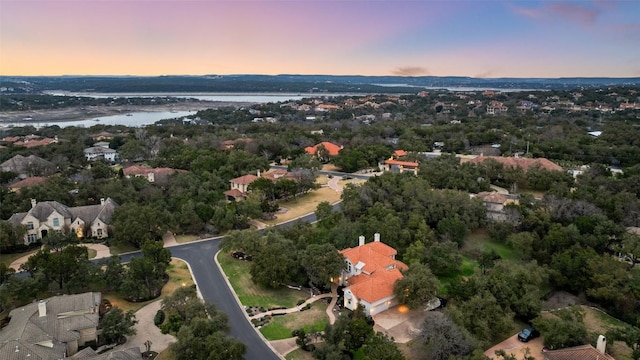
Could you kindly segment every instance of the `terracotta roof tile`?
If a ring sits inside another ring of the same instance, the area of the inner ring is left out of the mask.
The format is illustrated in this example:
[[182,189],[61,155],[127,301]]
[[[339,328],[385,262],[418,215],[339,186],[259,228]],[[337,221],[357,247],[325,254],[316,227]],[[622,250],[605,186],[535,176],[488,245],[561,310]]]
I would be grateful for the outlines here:
[[550,171],[561,171],[564,169],[562,167],[545,158],[536,158],[510,157],[488,156],[480,156],[476,158],[469,160],[469,163],[477,164],[487,160],[492,159],[496,161],[506,167],[516,168],[520,168],[525,171],[527,171],[535,166],[539,166],[543,169]]
[[10,185],[9,188],[14,190],[15,191],[20,190],[18,189],[24,188],[31,187],[43,184],[47,181],[47,177],[29,177],[23,180],[22,180]]
[[315,145],[311,147],[306,147],[305,150],[308,154],[315,155],[319,146],[323,144],[324,147],[328,152],[330,156],[337,156],[342,148],[341,146],[328,142],[325,141]]
[[259,178],[255,175],[251,174],[248,174],[243,176],[229,180],[232,183],[234,183],[246,185],[251,183],[257,179]]
[[385,163],[389,165],[396,165],[410,167],[418,167],[419,165],[419,163],[415,162],[404,161],[394,160],[386,160]]
[[614,358],[606,354],[601,353],[591,345],[583,345],[574,347],[557,350],[553,350],[549,351],[543,353],[546,360],[615,360]]

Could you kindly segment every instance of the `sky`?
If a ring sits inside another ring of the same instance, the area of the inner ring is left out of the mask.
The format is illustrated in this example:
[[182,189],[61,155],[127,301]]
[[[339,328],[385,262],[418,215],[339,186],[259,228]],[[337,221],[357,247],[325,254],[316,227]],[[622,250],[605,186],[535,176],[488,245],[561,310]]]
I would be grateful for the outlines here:
[[512,77],[640,77],[640,0],[525,1],[517,0],[285,0],[0,0],[0,75],[123,75],[288,74],[433,76]]

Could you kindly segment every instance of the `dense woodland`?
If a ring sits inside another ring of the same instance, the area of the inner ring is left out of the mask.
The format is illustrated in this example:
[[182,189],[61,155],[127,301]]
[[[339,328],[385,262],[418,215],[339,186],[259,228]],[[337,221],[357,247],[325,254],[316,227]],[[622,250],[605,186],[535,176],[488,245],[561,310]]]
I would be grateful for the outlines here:
[[[243,109],[223,108],[198,112],[195,125],[168,121],[142,129],[96,126],[92,128],[8,128],[3,136],[35,134],[59,137],[60,143],[26,150],[9,144],[0,153],[0,163],[17,154],[35,154],[54,163],[58,172],[43,185],[13,193],[0,188],[0,219],[30,208],[30,199],[55,200],[69,206],[93,204],[108,196],[120,204],[113,221],[114,234],[108,241],[145,248],[148,240],[158,239],[166,230],[191,234],[229,233],[222,245],[225,250],[243,250],[253,256],[251,273],[255,282],[266,287],[311,283],[320,289],[328,286],[325,274],[339,274],[340,257],[317,256],[355,245],[359,235],[381,234],[382,241],[398,249],[398,258],[411,266],[401,287],[412,289],[404,301],[417,309],[435,294],[448,300],[445,310],[430,315],[413,347],[415,359],[480,359],[479,351],[517,331],[515,323],[533,323],[544,332],[546,346],[557,347],[593,342],[596,338],[585,330],[580,313],[569,308],[554,318],[540,317],[545,299],[556,291],[567,291],[627,322],[629,327],[607,335],[610,341],[623,341],[638,350],[640,309],[640,237],[626,229],[640,226],[640,131],[637,110],[616,112],[520,111],[492,116],[464,101],[446,111],[436,105],[461,99],[452,92],[435,92],[426,97],[404,96],[391,100],[382,95],[367,98],[386,105],[334,110],[308,122],[304,113],[282,104],[265,104]],[[319,222],[261,234],[248,230],[250,218],[261,218],[276,210],[278,199],[301,195],[314,187],[310,181],[273,185],[258,183],[248,201],[228,203],[223,196],[230,178],[268,169],[270,163],[289,163],[292,170],[303,168],[306,175],[318,168],[317,160],[303,154],[303,147],[327,140],[345,147],[331,162],[348,172],[376,167],[396,149],[407,150],[411,159],[420,161],[419,175],[386,173],[358,186],[349,185],[343,192],[340,211],[323,202],[316,211]],[[116,135],[109,145],[120,152],[124,161],[144,159],[148,165],[186,170],[172,175],[165,184],[150,183],[141,178],[125,178],[119,168],[98,162],[87,164],[81,150],[94,142],[91,136],[105,129]],[[328,347],[314,355],[319,359],[336,359],[348,352],[369,351],[368,358],[383,358],[389,340],[365,329],[366,320],[356,314],[326,332]],[[91,270],[69,275],[60,270],[44,272],[36,260],[25,268],[34,275],[28,280],[14,279],[3,269],[2,305],[9,306],[29,300],[31,282],[68,292],[79,291],[80,276],[90,276]],[[455,156],[426,157],[421,153],[433,150],[434,142],[444,142],[443,152],[476,154],[491,150],[502,155],[545,157],[571,170],[583,166],[583,174],[575,178],[564,172],[552,172],[538,168],[524,172],[489,161],[478,165],[462,163]],[[507,222],[487,222],[483,202],[468,195],[488,190],[490,183],[512,190],[520,202],[509,206]],[[620,88],[603,90],[583,90],[579,101],[594,102],[637,98],[637,89]],[[0,220],[0,246],[3,252],[20,250],[21,233]],[[469,245],[477,234],[486,234],[502,251],[479,250]],[[96,285],[130,292],[138,282],[129,268],[121,283]],[[354,325],[366,333],[360,343],[346,343],[339,333]],[[72,257],[88,266],[82,255],[67,255],[70,246],[48,255],[40,254],[39,258],[59,254],[58,266]],[[535,98],[573,98],[570,92],[534,92]],[[503,102],[516,104],[528,94],[499,94]],[[277,123],[252,123],[255,114],[277,117]],[[358,115],[391,113],[365,124]],[[232,150],[224,149],[223,141],[241,139]],[[0,180],[9,185],[17,174],[3,173]],[[117,262],[105,268],[120,275]],[[149,287],[136,298],[153,295]],[[340,97],[330,101],[343,103],[350,97]],[[587,134],[595,129],[603,132],[597,137]],[[140,268],[165,262],[156,259]]]

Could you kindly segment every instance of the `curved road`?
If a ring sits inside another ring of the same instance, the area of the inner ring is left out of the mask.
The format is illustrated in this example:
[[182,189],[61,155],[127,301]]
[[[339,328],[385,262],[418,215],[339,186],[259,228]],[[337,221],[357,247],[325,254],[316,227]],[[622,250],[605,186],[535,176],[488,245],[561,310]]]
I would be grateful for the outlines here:
[[[244,343],[248,347],[244,359],[251,360],[272,360],[282,359],[264,340],[248,320],[243,309],[239,305],[232,290],[227,285],[224,276],[212,258],[218,253],[221,236],[209,239],[176,245],[169,248],[173,257],[180,258],[189,264],[195,281],[205,301],[214,305],[228,315],[231,329],[230,335]],[[312,213],[290,221],[279,224],[274,227],[286,227],[291,226],[298,222],[308,222],[312,223],[316,221],[316,215]],[[132,257],[140,256],[140,252],[135,252],[120,255],[122,263],[129,262]],[[336,176],[345,176],[360,177],[355,175],[331,172],[322,172],[332,174]],[[334,205],[334,210],[339,209],[339,203]]]

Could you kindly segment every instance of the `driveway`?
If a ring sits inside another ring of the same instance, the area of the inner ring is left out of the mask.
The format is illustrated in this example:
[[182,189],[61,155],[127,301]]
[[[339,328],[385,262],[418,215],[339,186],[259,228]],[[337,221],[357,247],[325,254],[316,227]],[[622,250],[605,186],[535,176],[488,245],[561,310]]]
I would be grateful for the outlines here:
[[527,347],[531,353],[529,355],[537,360],[545,360],[542,354],[543,342],[543,338],[539,337],[526,343],[521,342],[517,338],[517,333],[507,339],[484,352],[484,355],[492,359],[496,358],[495,351],[500,349],[504,350],[508,354],[514,354],[518,360],[523,360]]
[[[93,259],[107,258],[111,256],[109,247],[101,244],[94,244],[82,243],[78,246],[85,246],[90,249],[96,250],[96,255]],[[20,266],[25,263],[32,254],[29,254],[17,259],[11,263],[9,267],[14,269],[16,272],[20,271]]]
[[374,331],[379,331],[393,338],[396,343],[406,343],[415,338],[418,334],[426,316],[425,311],[415,310],[410,310],[405,306],[399,305],[401,306],[395,306],[372,317],[375,320]]
[[154,317],[156,313],[161,307],[162,300],[158,300],[145,306],[137,311],[135,314],[138,322],[134,327],[136,331],[136,334],[128,338],[125,344],[117,346],[116,349],[123,350],[138,346],[142,352],[147,351],[144,343],[148,340],[152,341],[151,350],[159,353],[167,348],[172,343],[176,341],[174,336],[166,334],[162,334],[159,328],[154,323]]

